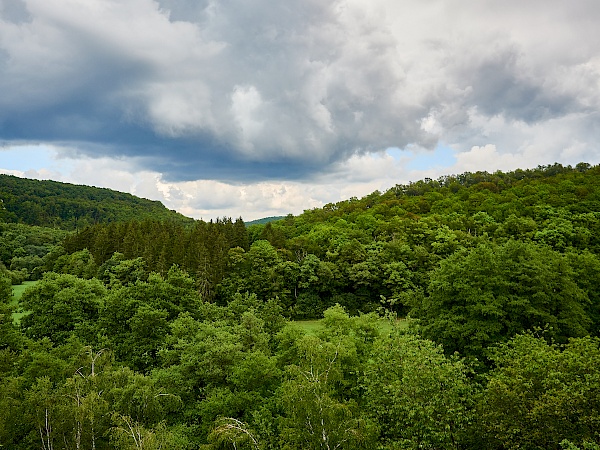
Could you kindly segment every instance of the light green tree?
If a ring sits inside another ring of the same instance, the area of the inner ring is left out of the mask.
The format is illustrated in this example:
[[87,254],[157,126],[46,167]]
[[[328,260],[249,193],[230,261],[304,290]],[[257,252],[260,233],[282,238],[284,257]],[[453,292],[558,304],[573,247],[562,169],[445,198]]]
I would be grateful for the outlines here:
[[376,419],[381,429],[381,439],[389,449],[454,449],[461,448],[461,440],[471,419],[470,399],[472,390],[468,377],[468,371],[460,360],[455,357],[446,357],[441,348],[430,341],[411,334],[401,334],[396,331],[390,335],[381,337],[375,342],[364,371],[363,380],[366,409],[371,412]]
[[487,376],[487,382],[478,402],[477,415],[478,419],[477,428],[484,434],[483,447],[493,449],[560,449],[562,441],[567,440],[574,445],[586,447],[587,443],[600,444],[600,369],[597,363],[600,359],[600,341],[596,338],[575,338],[563,346],[548,343],[545,339],[529,334],[521,334],[497,348],[492,357],[495,367]]
[[294,343],[296,356],[295,363],[287,366],[285,372],[286,378],[278,394],[284,413],[280,433],[283,449],[347,449],[372,448],[376,438],[376,429],[363,413],[355,400],[347,396],[353,385],[353,376],[347,377],[349,368],[358,369],[353,363],[357,362],[357,348],[352,329],[351,321],[339,306],[326,311],[324,321],[326,329],[321,338],[310,334],[299,338]]

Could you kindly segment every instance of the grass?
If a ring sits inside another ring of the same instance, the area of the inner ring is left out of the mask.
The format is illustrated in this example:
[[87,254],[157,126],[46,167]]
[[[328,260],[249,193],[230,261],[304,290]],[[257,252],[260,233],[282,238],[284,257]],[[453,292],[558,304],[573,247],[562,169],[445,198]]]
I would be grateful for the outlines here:
[[312,335],[316,334],[318,330],[322,328],[322,323],[321,325],[320,320],[297,320],[299,321],[294,321],[294,323],[301,327],[307,334],[311,334]]
[[26,281],[19,285],[17,285],[12,287],[13,289],[13,299],[12,301],[16,304],[20,299],[25,290],[29,287],[34,285],[38,283],[38,281]]
[[[321,320],[317,319],[315,320],[302,320],[294,321],[294,323],[298,325],[308,334],[314,335],[323,328]],[[389,320],[381,319],[379,323],[380,323],[380,328],[383,333],[387,333],[393,331],[394,325]],[[407,328],[409,322],[404,319],[398,319],[395,325],[401,329]]]
[[[13,295],[10,304],[18,307],[20,299],[27,288],[36,284],[39,281],[26,281],[21,284],[12,287],[13,291]],[[13,313],[13,321],[18,324],[24,315],[29,313],[20,311]]]

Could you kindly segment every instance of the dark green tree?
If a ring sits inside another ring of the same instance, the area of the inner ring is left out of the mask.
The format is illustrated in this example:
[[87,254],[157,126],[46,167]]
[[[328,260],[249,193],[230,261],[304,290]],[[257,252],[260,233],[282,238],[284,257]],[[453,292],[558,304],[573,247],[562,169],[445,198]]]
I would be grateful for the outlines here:
[[185,272],[174,266],[168,273],[166,279],[155,273],[150,275],[147,281],[141,281],[114,289],[106,296],[97,321],[97,329],[104,337],[105,344],[113,350],[117,359],[126,363],[135,370],[147,371],[157,365],[158,352],[169,331],[169,323],[176,319],[179,314],[186,312],[193,316],[199,314],[201,301],[194,287],[194,283]]
[[42,280],[37,284],[27,289],[21,299],[21,307],[30,313],[21,318],[21,325],[26,335],[34,339],[49,338],[55,343],[61,344],[74,332],[85,341],[93,338],[93,328],[103,304],[103,298],[107,291],[97,279],[85,280],[66,274],[58,274],[50,272],[45,274]]
[[0,374],[11,369],[10,365],[12,360],[12,353],[18,350],[22,347],[22,343],[23,337],[14,323],[13,316],[14,308],[11,304],[12,296],[12,291],[11,280],[0,273]]
[[447,353],[459,352],[466,356],[483,359],[487,346],[505,341],[520,332],[538,327],[548,327],[547,337],[564,343],[569,337],[586,336],[591,322],[585,311],[589,299],[586,293],[577,285],[572,267],[564,256],[546,247],[512,240],[502,245],[483,243],[473,249],[465,249],[454,254],[441,262],[439,269],[432,272],[426,296],[416,305],[413,314],[420,322],[423,336],[443,345]]

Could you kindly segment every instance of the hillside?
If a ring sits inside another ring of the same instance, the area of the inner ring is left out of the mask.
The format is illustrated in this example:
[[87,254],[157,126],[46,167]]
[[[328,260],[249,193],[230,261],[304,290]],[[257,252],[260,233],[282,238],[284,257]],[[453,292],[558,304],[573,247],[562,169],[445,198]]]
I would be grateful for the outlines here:
[[303,229],[312,224],[335,222],[340,218],[353,223],[362,213],[372,216],[381,224],[395,217],[416,219],[430,217],[465,220],[463,230],[474,232],[474,226],[469,226],[468,216],[484,212],[497,222],[503,222],[511,216],[540,218],[540,208],[556,209],[568,214],[600,212],[600,167],[582,163],[573,167],[556,164],[525,170],[518,169],[511,172],[478,172],[444,176],[435,180],[427,178],[419,181],[396,185],[384,193],[375,192],[360,199],[354,198],[306,211],[296,219],[295,223]]
[[149,218],[190,224],[194,220],[167,209],[160,201],[152,201],[109,189],[64,183],[46,180],[42,181],[0,174],[0,201],[3,205],[0,209],[0,221],[50,227],[57,227],[68,230],[73,230],[97,223],[121,222],[135,219],[140,220]]
[[[529,170],[466,173],[419,181],[318,208],[262,225],[245,226],[243,220],[196,221],[192,226],[165,220],[103,221],[73,232],[15,224],[0,224],[0,255],[8,268],[0,268],[0,412],[0,447],[21,450],[33,448],[71,448],[278,449],[312,449],[325,448],[354,449],[506,449],[600,450],[600,221],[600,167],[580,164],[573,168],[556,164]],[[36,279],[17,302],[12,299],[10,284],[23,279]],[[297,319],[323,318],[310,333]]]
[[[306,211],[301,215],[243,229],[241,220],[211,224],[199,223],[192,229],[186,230],[157,222],[137,224],[98,224],[70,237],[65,243],[67,254],[88,249],[97,264],[103,264],[115,252],[123,253],[126,258],[143,257],[151,270],[165,273],[173,263],[194,275],[210,294],[209,299],[225,303],[237,292],[250,292],[265,300],[276,297],[292,317],[300,318],[318,318],[326,308],[338,303],[352,313],[376,310],[384,302],[402,316],[413,311],[413,297],[427,291],[431,275],[447,258],[488,245],[497,253],[511,241],[523,242],[525,253],[545,247],[562,254],[600,253],[600,167],[581,164],[574,168],[556,164],[535,169],[490,173],[480,172],[449,176],[396,186],[383,193],[375,192],[360,199],[355,198]],[[577,263],[573,270],[581,270],[581,264]],[[575,264],[574,255],[568,264]]]
[[268,216],[270,217],[266,217],[246,222],[247,227],[248,226],[255,225],[263,225],[272,222],[280,220],[286,217],[284,216]]

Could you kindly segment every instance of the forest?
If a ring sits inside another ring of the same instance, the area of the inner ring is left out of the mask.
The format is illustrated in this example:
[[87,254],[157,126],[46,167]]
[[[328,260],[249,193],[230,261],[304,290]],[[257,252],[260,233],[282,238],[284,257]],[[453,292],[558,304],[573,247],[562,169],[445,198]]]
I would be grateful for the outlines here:
[[166,208],[159,202],[145,199],[108,189],[63,183],[47,180],[33,180],[0,174],[0,221],[11,223],[18,223],[70,230],[81,228],[91,224],[147,218],[159,220],[170,220],[190,223],[194,221]]
[[108,190],[7,177],[0,179],[0,440],[0,447],[14,449],[251,449],[255,450],[360,449],[531,449],[600,450],[600,167],[581,162],[574,167],[557,164],[509,172],[474,172],[412,182],[265,223],[244,224],[243,219],[191,220],[152,202]]

